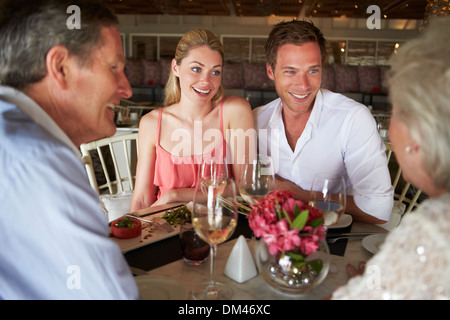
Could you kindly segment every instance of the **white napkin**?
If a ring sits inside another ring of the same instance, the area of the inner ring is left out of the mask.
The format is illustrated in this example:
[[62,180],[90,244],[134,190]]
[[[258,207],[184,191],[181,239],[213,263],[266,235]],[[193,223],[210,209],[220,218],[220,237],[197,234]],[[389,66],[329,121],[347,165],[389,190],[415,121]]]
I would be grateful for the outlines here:
[[112,194],[114,195],[109,194],[100,196],[100,205],[104,210],[108,218],[109,223],[110,222],[128,213],[130,208],[133,191],[124,191],[117,194]]
[[228,259],[224,272],[225,275],[237,282],[240,283],[244,282],[256,276],[257,275],[257,271],[252,255],[245,239],[243,235],[241,235],[236,242]]
[[386,223],[382,224],[377,225],[389,231],[395,228],[399,225],[403,215],[406,208],[405,204],[397,200],[398,201],[394,201],[394,203],[390,218]]

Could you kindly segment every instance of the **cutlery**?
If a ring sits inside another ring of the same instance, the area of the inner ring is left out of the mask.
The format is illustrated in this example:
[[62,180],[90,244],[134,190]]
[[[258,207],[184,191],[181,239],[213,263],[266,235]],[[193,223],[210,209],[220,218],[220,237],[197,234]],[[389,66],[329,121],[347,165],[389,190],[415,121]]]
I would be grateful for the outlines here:
[[328,234],[327,237],[327,243],[334,243],[338,241],[339,240],[344,239],[359,238],[363,238],[369,235],[376,234],[375,232],[362,232],[358,233],[344,233]]
[[138,211],[129,214],[139,217],[144,217],[158,213],[166,211],[171,210],[184,206],[186,204],[175,204],[177,205],[162,208],[162,209],[149,212],[146,211],[151,209],[151,207],[146,209],[142,209]]
[[[249,212],[253,209],[236,201],[237,207],[248,212]],[[229,206],[233,206],[233,202],[223,197],[220,197],[223,202],[227,205]]]
[[152,224],[157,226],[160,230],[165,231],[170,233],[170,232],[174,231],[174,228],[163,219],[159,220],[150,220],[144,219],[140,217],[130,214],[125,214],[125,216],[134,218],[143,222]]

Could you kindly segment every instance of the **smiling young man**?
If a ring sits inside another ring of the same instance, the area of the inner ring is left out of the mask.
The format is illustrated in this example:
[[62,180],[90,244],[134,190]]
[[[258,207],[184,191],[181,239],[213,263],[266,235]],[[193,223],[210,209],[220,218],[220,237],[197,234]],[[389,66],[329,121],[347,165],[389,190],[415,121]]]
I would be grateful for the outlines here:
[[[81,1],[39,0],[33,1],[14,0],[2,2],[0,9],[0,115],[0,240],[2,246],[0,253],[0,299],[138,299],[137,288],[124,257],[117,246],[108,237],[107,220],[99,205],[98,195],[90,186],[78,150],[79,144],[113,135],[116,130],[113,111],[107,106],[131,96],[131,89],[124,73],[124,58],[117,18],[102,2],[91,0]],[[78,5],[81,15],[81,29],[68,29],[66,23],[69,16],[66,11],[69,5]]]
[[294,20],[275,25],[270,34],[266,44],[267,76],[273,80],[279,98],[254,110],[255,126],[259,132],[259,150],[272,156],[277,175],[276,188],[290,190],[300,199],[308,201],[310,188],[315,174],[320,173],[340,174],[344,177],[347,188],[347,200],[346,213],[351,214],[355,220],[370,223],[383,223],[389,219],[393,203],[393,190],[387,165],[384,144],[378,133],[374,119],[365,106],[340,94],[321,89],[322,69],[326,60],[326,43],[321,31],[310,22]]

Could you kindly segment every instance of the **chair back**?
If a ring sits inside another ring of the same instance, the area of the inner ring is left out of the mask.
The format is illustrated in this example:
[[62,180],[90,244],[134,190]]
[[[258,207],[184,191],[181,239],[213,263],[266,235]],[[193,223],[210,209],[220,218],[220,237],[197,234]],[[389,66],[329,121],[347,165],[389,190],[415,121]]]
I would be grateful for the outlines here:
[[123,125],[128,126],[133,125],[137,125],[142,117],[149,112],[160,107],[156,105],[144,102],[142,103],[137,103],[130,101],[121,99],[120,105],[111,105],[115,113],[115,117],[117,125]]
[[138,150],[137,140],[138,138],[138,133],[130,133],[128,134],[118,135],[83,144],[80,147],[82,155],[82,161],[86,169],[91,186],[99,195],[104,193],[115,194],[126,190],[134,191],[135,172]]
[[406,214],[410,212],[418,206],[418,200],[422,192],[422,190],[415,187],[408,182],[405,181],[402,176],[402,170],[395,159],[395,155],[392,148],[392,144],[389,142],[385,142],[389,169],[391,173],[391,177],[392,183],[394,190],[394,199],[406,205],[406,209],[403,214]]
[[388,166],[394,191],[394,203],[389,220],[385,223],[377,225],[389,231],[397,227],[400,223],[403,215],[410,212],[419,205],[418,200],[422,192],[421,190],[416,188],[402,178],[402,170],[397,161],[390,142],[385,141],[386,151]]

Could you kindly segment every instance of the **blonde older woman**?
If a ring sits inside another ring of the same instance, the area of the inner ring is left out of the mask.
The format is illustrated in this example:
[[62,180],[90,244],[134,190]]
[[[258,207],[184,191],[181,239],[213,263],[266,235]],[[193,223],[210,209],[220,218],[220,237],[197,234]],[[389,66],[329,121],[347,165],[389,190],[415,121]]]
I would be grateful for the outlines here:
[[420,37],[404,45],[392,59],[392,68],[389,81],[390,93],[393,109],[389,132],[389,136],[405,179],[424,191],[429,197],[417,210],[405,216],[399,227],[389,235],[380,251],[368,262],[365,273],[350,280],[346,286],[339,289],[333,295],[333,299],[450,299],[450,125],[450,19],[444,17],[442,21],[434,21],[427,32]]

